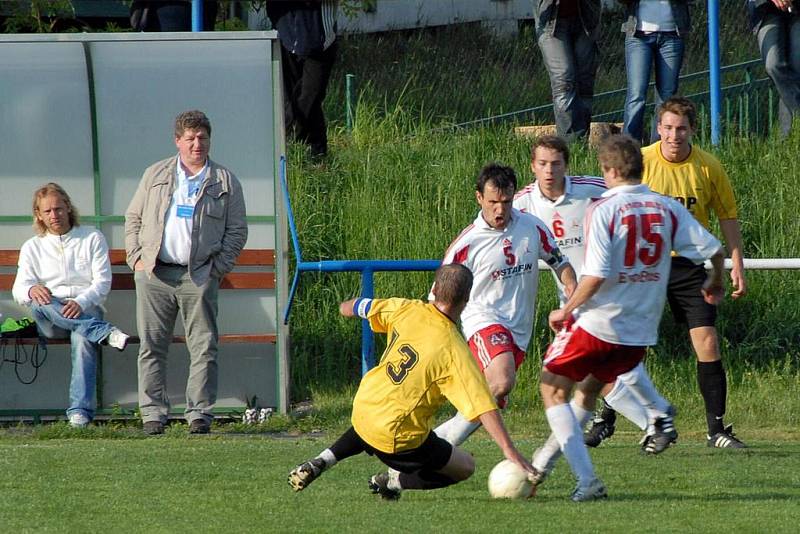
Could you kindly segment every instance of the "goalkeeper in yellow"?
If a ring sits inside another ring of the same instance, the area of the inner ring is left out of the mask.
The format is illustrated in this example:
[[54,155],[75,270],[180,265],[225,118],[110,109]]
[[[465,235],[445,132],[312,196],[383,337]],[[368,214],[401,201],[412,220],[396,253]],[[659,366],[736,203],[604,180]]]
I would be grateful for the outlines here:
[[323,472],[342,460],[363,452],[375,456],[393,470],[372,476],[368,484],[371,490],[386,499],[398,499],[402,490],[424,490],[442,488],[467,479],[475,472],[475,462],[470,454],[438,437],[432,430],[435,415],[439,407],[448,399],[467,419],[478,419],[503,452],[505,457],[532,474],[532,467],[514,446],[505,428],[497,406],[455,322],[468,300],[472,284],[472,271],[460,264],[441,266],[436,272],[432,303],[398,298],[380,299],[351,299],[340,304],[340,313],[347,317],[360,317],[368,320],[374,331],[389,334],[388,344],[379,364],[364,376],[354,399],[350,428],[333,444],[314,458],[300,465],[290,472],[288,480],[294,491],[303,490]]

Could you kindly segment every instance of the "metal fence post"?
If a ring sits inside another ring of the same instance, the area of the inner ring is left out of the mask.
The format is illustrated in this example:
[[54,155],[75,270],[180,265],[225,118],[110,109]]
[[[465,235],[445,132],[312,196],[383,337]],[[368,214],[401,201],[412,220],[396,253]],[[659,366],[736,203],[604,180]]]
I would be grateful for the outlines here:
[[352,132],[354,123],[354,119],[355,107],[353,101],[353,89],[354,75],[350,74],[346,74],[346,127],[348,132]]
[[191,10],[192,20],[192,32],[203,32],[203,9],[202,0],[192,0]]
[[721,99],[720,60],[719,31],[719,0],[708,0],[708,26],[709,48],[709,80],[710,102],[711,136],[711,144],[717,146],[720,142],[720,109]]
[[[366,374],[374,365],[374,335],[368,322],[365,318],[362,322],[362,376]],[[361,298],[373,298],[374,294],[374,270],[367,268],[362,271],[362,289]]]

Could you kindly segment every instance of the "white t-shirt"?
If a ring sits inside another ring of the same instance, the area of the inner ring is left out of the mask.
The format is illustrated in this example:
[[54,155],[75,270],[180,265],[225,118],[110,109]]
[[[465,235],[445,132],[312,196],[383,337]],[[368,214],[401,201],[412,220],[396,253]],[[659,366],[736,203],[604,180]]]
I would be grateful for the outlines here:
[[200,196],[200,192],[208,170],[208,161],[198,173],[189,177],[183,168],[179,157],[177,162],[176,185],[165,220],[162,242],[158,257],[162,261],[175,264],[188,265],[190,257],[192,238],[194,208]]
[[468,339],[481,329],[494,324],[501,324],[510,330],[516,345],[525,350],[530,340],[535,302],[538,285],[538,260],[543,259],[554,271],[568,262],[560,252],[552,234],[545,224],[535,216],[513,209],[509,226],[500,231],[487,225],[480,212],[472,224],[462,231],[448,249],[442,264],[461,263],[472,271],[474,279],[469,301],[461,316],[463,335]]
[[586,218],[586,251],[581,275],[605,278],[598,292],[576,311],[576,324],[597,338],[610,343],[635,346],[647,346],[657,343],[657,333],[666,298],[666,292],[671,266],[671,249],[698,264],[714,255],[721,247],[720,242],[712,235],[681,205],[671,198],[654,193],[644,184],[614,187],[606,192],[601,200],[589,207]]
[[[517,192],[512,205],[521,211],[533,214],[546,223],[555,237],[560,251],[567,256],[577,275],[580,277],[584,254],[584,234],[583,223],[587,208],[595,201],[599,199],[606,190],[604,180],[598,177],[576,176],[565,176],[564,194],[552,201],[542,194],[536,181]],[[563,286],[557,276],[555,277],[561,302],[565,302]]]

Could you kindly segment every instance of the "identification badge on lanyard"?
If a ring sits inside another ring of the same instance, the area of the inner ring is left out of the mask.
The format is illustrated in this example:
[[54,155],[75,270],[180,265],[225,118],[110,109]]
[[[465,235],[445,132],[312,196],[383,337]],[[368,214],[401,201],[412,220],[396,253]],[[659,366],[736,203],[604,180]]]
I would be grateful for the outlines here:
[[178,218],[189,219],[193,217],[194,206],[190,205],[178,204],[176,208],[176,214]]

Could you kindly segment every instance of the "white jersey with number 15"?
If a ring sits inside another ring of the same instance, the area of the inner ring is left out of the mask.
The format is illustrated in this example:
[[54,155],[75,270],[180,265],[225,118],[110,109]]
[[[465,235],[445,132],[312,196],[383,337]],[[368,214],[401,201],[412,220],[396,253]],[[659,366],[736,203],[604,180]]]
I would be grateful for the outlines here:
[[721,247],[720,242],[713,236],[680,204],[672,199],[653,192],[644,184],[617,186],[603,194],[603,198],[590,207],[586,216],[586,251],[581,275],[604,278],[601,287],[588,301],[577,309],[577,325],[601,340],[621,345],[648,346],[657,343],[657,333],[666,298],[666,292],[671,266],[671,250],[698,264],[714,255]]

